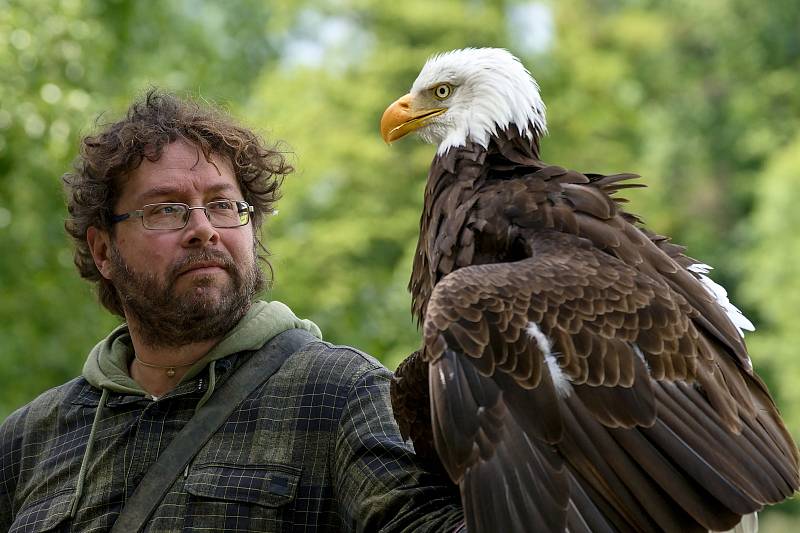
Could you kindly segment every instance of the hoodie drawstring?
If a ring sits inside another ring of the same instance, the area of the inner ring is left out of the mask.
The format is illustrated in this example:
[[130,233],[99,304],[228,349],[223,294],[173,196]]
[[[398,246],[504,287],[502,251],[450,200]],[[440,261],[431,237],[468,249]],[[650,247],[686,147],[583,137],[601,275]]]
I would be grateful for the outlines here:
[[[69,516],[74,519],[77,511],[79,502],[83,492],[86,474],[88,470],[89,459],[92,455],[98,425],[101,418],[102,410],[106,404],[109,393],[109,389],[103,388],[93,421],[88,440],[82,460],[78,476],[77,484],[74,498],[71,505]],[[195,415],[203,405],[209,400],[215,389],[216,383],[216,365],[217,361],[213,361],[208,365],[209,371],[209,385],[206,391],[198,402],[195,411]]]
[[216,360],[211,362],[208,366],[209,370],[209,384],[207,390],[198,402],[195,411],[195,415],[203,405],[209,400],[215,389],[216,377],[216,371],[215,369],[217,361]]
[[94,417],[85,451],[82,459],[77,482],[76,490],[69,514],[70,518],[74,519],[77,511],[79,501],[82,495],[86,473],[88,469],[88,465],[89,457],[91,457],[95,439],[97,427],[100,419],[102,410],[107,400],[109,393],[109,389],[103,388],[101,395]]

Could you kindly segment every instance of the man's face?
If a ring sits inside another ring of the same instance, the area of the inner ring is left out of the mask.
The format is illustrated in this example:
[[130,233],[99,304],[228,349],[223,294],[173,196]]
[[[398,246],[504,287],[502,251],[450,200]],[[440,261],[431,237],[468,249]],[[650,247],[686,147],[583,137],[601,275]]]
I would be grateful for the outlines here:
[[[113,282],[121,297],[126,316],[148,344],[173,346],[220,337],[229,331],[247,310],[254,294],[264,281],[256,262],[252,224],[231,228],[214,228],[202,210],[192,210],[185,228],[176,230],[145,230],[140,218],[133,218],[116,224],[113,238],[109,238],[107,261],[100,271]],[[120,214],[140,209],[147,204],[179,201],[192,207],[223,199],[242,201],[243,197],[230,163],[217,155],[210,164],[199,149],[183,140],[166,146],[159,160],[152,162],[145,159],[123,184],[122,192],[114,211]]]

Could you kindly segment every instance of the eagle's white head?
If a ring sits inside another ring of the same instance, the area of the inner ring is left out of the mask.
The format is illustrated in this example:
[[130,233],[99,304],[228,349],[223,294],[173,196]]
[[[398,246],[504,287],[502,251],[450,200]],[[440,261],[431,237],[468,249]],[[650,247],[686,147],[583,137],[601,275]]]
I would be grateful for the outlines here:
[[546,133],[545,107],[540,95],[538,84],[518,59],[506,50],[495,48],[466,48],[433,56],[426,63],[414,83],[409,93],[396,101],[385,111],[381,121],[381,131],[386,142],[392,142],[415,130],[427,142],[438,143],[438,153],[442,154],[452,147],[462,146],[469,140],[487,148],[491,136],[513,123],[529,139]]

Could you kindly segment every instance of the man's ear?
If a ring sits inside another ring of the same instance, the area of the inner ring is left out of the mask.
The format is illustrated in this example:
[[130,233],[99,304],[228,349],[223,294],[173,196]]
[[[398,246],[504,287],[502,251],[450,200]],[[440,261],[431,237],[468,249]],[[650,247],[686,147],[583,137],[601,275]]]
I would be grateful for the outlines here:
[[111,278],[110,241],[109,233],[91,225],[87,230],[86,237],[88,245],[96,266],[102,276],[107,279]]

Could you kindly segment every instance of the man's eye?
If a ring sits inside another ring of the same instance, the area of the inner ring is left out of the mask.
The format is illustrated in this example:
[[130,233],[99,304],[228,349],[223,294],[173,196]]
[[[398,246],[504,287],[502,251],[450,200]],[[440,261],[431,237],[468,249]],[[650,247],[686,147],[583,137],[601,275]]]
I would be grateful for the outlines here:
[[221,201],[214,202],[210,204],[211,209],[224,211],[229,210],[235,210],[234,203],[231,201],[225,200]]
[[154,214],[163,215],[169,215],[174,214],[178,212],[177,206],[169,205],[161,206],[154,209],[153,212]]

